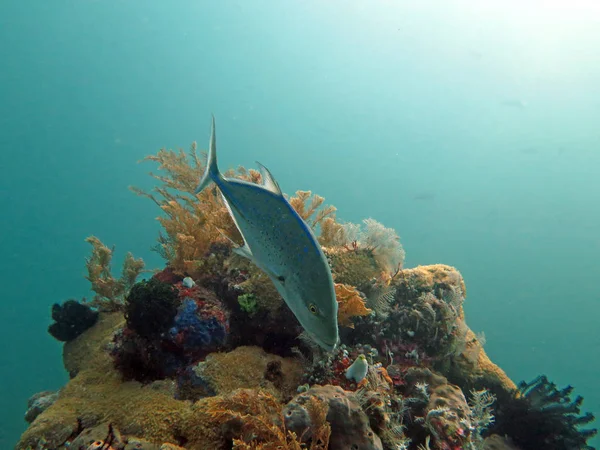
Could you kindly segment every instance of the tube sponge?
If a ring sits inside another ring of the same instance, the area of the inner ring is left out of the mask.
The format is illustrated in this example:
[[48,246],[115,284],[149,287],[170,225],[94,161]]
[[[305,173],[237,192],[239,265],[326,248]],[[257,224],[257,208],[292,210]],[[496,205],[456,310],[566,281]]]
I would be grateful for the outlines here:
[[347,379],[355,381],[356,383],[360,383],[366,376],[368,371],[368,364],[365,355],[360,354],[349,368],[347,369],[345,374]]

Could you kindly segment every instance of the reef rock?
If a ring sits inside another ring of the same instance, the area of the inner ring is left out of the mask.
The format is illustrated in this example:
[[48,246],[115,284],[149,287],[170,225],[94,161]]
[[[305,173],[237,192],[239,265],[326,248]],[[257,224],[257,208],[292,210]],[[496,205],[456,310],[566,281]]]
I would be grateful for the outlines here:
[[506,438],[504,438],[494,434],[486,438],[484,442],[484,450],[520,450],[515,446]]
[[329,407],[326,418],[332,428],[329,443],[329,450],[383,450],[381,439],[373,432],[370,426],[368,417],[354,399],[352,392],[344,390],[337,386],[327,385],[312,387],[307,391],[298,395],[284,407],[283,413],[286,429],[287,429],[306,439],[310,438],[311,433],[306,431],[312,428],[310,416],[305,406],[312,395],[327,403]]
[[291,358],[285,358],[275,355],[269,354],[259,347],[249,346],[243,346],[226,353],[212,353],[204,360],[193,367],[194,374],[215,394],[225,394],[240,388],[260,388],[270,392],[277,398],[290,399],[296,392],[296,388],[301,382],[303,369],[299,361]]
[[53,391],[43,391],[33,395],[28,401],[28,408],[25,414],[25,419],[28,423],[32,423],[35,419],[40,414],[44,411],[55,402],[58,396],[58,393]]
[[84,429],[70,444],[69,447],[73,449],[88,449],[93,443],[103,442],[109,436],[112,438],[111,447],[116,450],[125,448],[125,445],[118,430],[110,426],[107,422],[93,427]]

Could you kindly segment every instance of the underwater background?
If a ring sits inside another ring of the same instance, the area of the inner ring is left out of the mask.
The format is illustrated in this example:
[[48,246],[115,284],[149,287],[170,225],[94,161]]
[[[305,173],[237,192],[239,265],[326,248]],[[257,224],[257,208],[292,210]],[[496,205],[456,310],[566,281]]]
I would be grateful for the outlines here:
[[466,279],[468,293],[465,310],[471,328],[486,333],[486,353],[516,381],[545,373],[560,386],[572,383],[586,399],[583,410],[600,413],[599,265],[600,230],[600,6],[592,2],[362,1],[74,1],[6,0],[0,3],[0,250],[0,338],[3,350],[0,360],[0,448],[12,448],[26,425],[23,417],[28,397],[37,391],[60,388],[68,379],[61,362],[61,344],[47,334],[52,303],[90,295],[83,261],[90,248],[84,239],[92,233],[116,248],[117,259],[129,251],[144,258],[150,268],[164,264],[152,250],[159,229],[155,205],[130,193],[127,186],[151,187],[150,166],[135,162],[163,147],[207,146],[211,112],[217,117],[221,166],[253,166],[255,159],[269,167],[286,193],[309,188],[337,207],[339,219],[355,222],[370,216],[397,230],[407,253],[406,267],[440,262],[457,267]]

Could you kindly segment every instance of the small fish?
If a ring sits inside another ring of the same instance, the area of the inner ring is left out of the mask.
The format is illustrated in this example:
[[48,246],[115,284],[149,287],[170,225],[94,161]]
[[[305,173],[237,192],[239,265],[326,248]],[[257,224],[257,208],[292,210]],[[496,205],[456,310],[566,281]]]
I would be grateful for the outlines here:
[[349,366],[345,373],[346,378],[349,380],[355,381],[357,384],[364,380],[368,372],[368,363],[364,354],[360,354],[353,363],[353,364]]
[[320,346],[329,351],[334,349],[339,339],[337,317],[338,308],[331,271],[326,258],[312,231],[284,197],[277,183],[269,171],[259,163],[263,184],[259,185],[241,180],[225,178],[220,172],[217,165],[215,123],[213,116],[207,168],[196,190],[197,194],[212,182],[216,184],[234,221],[244,240],[244,245],[233,249],[236,253],[250,260],[267,274],[304,329]]

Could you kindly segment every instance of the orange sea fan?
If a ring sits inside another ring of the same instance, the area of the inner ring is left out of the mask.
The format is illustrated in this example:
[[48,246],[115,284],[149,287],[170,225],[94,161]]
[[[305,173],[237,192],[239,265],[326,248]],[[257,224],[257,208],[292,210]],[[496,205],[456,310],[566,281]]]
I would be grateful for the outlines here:
[[[206,168],[206,156],[199,155],[195,142],[188,152],[162,149],[155,155],[148,156],[143,160],[157,163],[160,174],[150,173],[161,184],[149,192],[131,186],[132,191],[139,195],[149,198],[161,208],[163,213],[158,219],[163,228],[158,239],[158,244],[155,249],[169,264],[170,268],[179,274],[195,277],[199,275],[199,262],[205,258],[213,243],[220,242],[228,244],[230,238],[238,244],[242,243],[241,236],[229,214],[225,204],[216,188],[212,186],[195,195],[195,189]],[[292,205],[313,229],[325,219],[333,215],[335,208],[331,206],[323,207],[323,198],[308,191],[298,191],[295,196],[289,199]],[[253,183],[262,184],[262,178],[259,171],[240,167],[235,170],[230,169],[223,174],[227,177],[240,179]]]
[[352,286],[339,283],[335,283],[335,290],[336,296],[338,303],[338,321],[339,325],[354,328],[354,325],[351,320],[352,317],[369,315],[373,311],[365,306],[365,300],[360,295],[356,288]]
[[334,206],[326,206],[322,208],[324,198],[309,191],[304,191],[298,190],[293,197],[289,198],[288,200],[290,204],[302,219],[313,229],[314,229],[326,219],[334,216],[336,209]]
[[[135,193],[153,200],[162,210],[164,214],[157,218],[164,229],[159,235],[158,244],[155,249],[168,261],[171,268],[179,274],[194,276],[198,268],[198,262],[205,257],[212,243],[229,241],[222,236],[227,236],[237,242],[241,242],[241,237],[230,216],[222,199],[214,187],[207,188],[198,194],[193,193],[206,167],[194,143],[187,154],[181,150],[177,151],[161,149],[157,155],[148,156],[144,160],[152,161],[159,164],[160,175],[151,173],[154,178],[162,183],[150,192],[146,192],[138,188],[130,187]],[[259,172],[240,167],[237,171],[229,170],[224,175],[256,183],[262,181]]]

